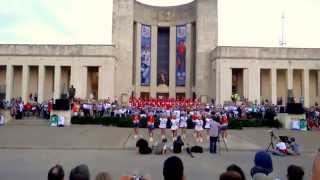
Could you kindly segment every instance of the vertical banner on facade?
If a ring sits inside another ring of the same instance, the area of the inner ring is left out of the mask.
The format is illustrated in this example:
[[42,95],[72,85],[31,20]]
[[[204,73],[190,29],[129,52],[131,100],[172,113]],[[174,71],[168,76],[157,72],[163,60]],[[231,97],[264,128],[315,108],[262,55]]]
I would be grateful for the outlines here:
[[177,31],[176,36],[176,85],[179,86],[185,86],[186,76],[186,35],[186,25],[180,25],[182,26],[177,26],[176,31]]
[[151,74],[150,76],[151,68],[151,26],[147,25],[142,25],[141,28],[141,85],[144,86],[149,86],[150,84],[150,80]]

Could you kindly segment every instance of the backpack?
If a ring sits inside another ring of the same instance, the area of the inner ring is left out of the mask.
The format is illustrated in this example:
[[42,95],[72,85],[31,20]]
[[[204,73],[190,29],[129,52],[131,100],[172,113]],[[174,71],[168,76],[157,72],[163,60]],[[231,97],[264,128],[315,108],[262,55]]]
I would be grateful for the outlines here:
[[194,146],[192,147],[191,148],[191,152],[198,153],[203,153],[203,148],[200,146]]

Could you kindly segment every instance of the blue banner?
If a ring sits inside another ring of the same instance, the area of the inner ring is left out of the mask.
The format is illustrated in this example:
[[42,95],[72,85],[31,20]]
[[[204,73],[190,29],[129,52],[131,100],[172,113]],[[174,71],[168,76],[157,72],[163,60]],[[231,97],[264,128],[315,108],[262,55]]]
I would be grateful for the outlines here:
[[141,85],[144,86],[149,86],[150,84],[150,80],[151,74],[150,76],[151,68],[151,26],[147,25],[142,25],[141,28]]
[[185,86],[186,76],[186,37],[186,25],[180,25],[182,26],[177,26],[176,31],[176,86]]

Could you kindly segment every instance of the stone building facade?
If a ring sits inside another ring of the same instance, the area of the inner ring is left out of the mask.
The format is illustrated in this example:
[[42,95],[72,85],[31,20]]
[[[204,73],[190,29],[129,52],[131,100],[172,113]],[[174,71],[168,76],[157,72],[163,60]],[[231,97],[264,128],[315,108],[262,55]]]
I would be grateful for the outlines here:
[[158,7],[146,5],[134,0],[113,0],[113,45],[30,45],[4,44],[0,45],[0,93],[2,98],[9,99],[20,96],[27,102],[29,94],[36,94],[40,102],[52,98],[59,98],[71,84],[76,88],[76,96],[85,99],[93,95],[95,99],[113,98],[117,97],[125,102],[131,95],[156,98],[155,97],[185,98],[199,97],[203,102],[214,98],[216,103],[222,103],[230,100],[231,95],[236,93],[252,101],[260,101],[266,99],[276,103],[279,98],[283,98],[284,103],[289,95],[302,100],[307,107],[318,101],[320,96],[320,49],[247,47],[219,47],[217,42],[218,38],[218,27],[217,0],[197,0],[185,5],[170,7]]

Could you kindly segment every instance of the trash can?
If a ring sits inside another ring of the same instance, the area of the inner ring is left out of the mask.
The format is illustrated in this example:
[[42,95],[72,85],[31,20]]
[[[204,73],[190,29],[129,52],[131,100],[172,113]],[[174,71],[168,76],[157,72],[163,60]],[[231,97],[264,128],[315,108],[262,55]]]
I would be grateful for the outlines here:
[[306,131],[307,129],[307,123],[306,119],[300,119],[300,130]]
[[54,127],[58,126],[58,122],[59,118],[57,115],[52,115],[50,119],[50,126],[56,126]]

